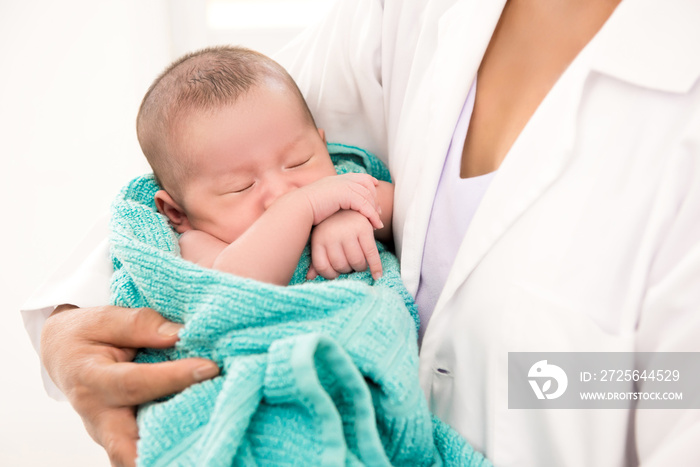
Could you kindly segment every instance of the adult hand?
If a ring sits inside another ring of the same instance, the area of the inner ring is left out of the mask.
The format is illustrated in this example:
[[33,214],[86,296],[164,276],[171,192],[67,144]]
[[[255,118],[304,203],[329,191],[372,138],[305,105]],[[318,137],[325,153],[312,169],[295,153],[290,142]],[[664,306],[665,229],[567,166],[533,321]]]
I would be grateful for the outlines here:
[[182,326],[168,321],[150,308],[128,309],[111,306],[80,309],[72,305],[61,305],[51,314],[43,327],[41,339],[41,353],[42,361],[50,376],[81,417],[90,436],[106,450],[112,464],[116,466],[131,466],[135,464],[138,433],[135,416],[135,406],[180,391],[197,382],[214,377],[220,371],[212,361],[201,359],[188,359],[152,364],[138,364],[132,362],[137,349],[142,347],[165,348],[173,346],[178,339],[177,334]]

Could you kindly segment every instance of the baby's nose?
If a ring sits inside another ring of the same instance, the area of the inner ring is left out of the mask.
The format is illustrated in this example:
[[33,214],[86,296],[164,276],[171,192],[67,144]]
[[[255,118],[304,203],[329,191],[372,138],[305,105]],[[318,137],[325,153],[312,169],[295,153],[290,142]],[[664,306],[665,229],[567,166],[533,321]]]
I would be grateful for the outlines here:
[[265,200],[264,208],[267,209],[280,197],[297,187],[289,180],[285,179],[285,177],[279,177],[270,183]]

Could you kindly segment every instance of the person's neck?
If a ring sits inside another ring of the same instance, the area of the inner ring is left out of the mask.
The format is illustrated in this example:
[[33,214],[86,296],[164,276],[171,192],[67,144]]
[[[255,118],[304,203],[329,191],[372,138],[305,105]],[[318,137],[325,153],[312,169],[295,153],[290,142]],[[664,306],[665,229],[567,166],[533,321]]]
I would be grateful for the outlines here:
[[498,168],[512,145],[540,103],[572,61],[597,33],[621,0],[510,0],[506,5],[479,68],[476,100],[464,148],[460,175],[464,178],[476,176],[491,172]]

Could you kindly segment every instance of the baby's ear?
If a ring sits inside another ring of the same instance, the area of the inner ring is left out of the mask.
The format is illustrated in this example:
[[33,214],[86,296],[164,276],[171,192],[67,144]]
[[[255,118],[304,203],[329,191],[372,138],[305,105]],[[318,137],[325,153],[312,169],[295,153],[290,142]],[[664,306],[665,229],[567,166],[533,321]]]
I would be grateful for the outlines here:
[[325,131],[323,129],[319,128],[318,127],[318,132],[324,143],[327,143],[325,135]]
[[155,203],[157,208],[160,213],[167,217],[174,228],[179,233],[184,233],[192,228],[185,212],[173,199],[165,190],[159,190],[154,197]]

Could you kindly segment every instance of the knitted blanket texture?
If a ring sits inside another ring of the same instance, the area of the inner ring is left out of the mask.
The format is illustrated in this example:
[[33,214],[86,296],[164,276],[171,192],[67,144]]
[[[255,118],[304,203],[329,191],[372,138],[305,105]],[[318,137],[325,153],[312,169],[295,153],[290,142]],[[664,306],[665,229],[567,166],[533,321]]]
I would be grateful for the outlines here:
[[[179,394],[139,407],[138,465],[146,466],[198,465],[204,466],[263,465],[491,465],[449,427],[431,416],[418,382],[417,317],[415,305],[400,281],[398,260],[379,243],[383,277],[375,282],[368,271],[344,275],[334,281],[304,280],[311,256],[307,245],[289,287],[275,286],[200,267],[179,257],[178,236],[155,208],[153,196],[159,188],[151,174],[137,178],[124,187],[112,206],[110,248],[113,264],[112,303],[120,306],[153,308],[170,320],[185,324],[174,349],[143,349],[137,354],[136,362],[159,362],[196,356],[214,360],[222,370],[219,377],[194,385]],[[365,171],[382,180],[389,180],[388,170],[373,155],[352,147],[328,144],[338,173]]]

